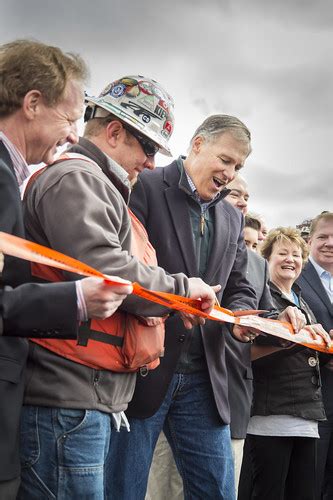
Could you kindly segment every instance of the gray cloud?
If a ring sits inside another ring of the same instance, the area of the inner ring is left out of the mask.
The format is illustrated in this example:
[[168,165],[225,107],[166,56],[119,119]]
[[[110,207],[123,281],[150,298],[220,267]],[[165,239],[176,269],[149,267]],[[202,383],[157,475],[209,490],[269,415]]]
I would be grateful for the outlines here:
[[[263,15],[268,18],[286,23],[291,29],[298,25],[303,25],[311,27],[328,28],[333,28],[333,13],[331,0],[317,0],[314,2],[311,0],[281,0],[277,2],[273,0],[257,0],[251,3],[251,10],[254,17]],[[243,0],[243,5],[245,4],[245,0]]]
[[[333,101],[333,66],[330,61],[333,48],[333,12],[331,0],[250,0],[205,0],[170,0],[166,2],[144,0],[140,2],[117,0],[76,0],[55,2],[44,0],[0,0],[1,11],[0,26],[0,43],[19,37],[32,37],[81,53],[90,65],[92,74],[91,91],[98,92],[112,79],[127,74],[140,73],[153,77],[162,82],[176,100],[176,122],[175,133],[171,141],[174,152],[185,152],[188,141],[197,125],[209,114],[220,112],[237,115],[248,124],[253,133],[253,152],[243,173],[250,183],[253,205],[267,215],[270,225],[295,223],[324,209],[333,209],[331,198],[332,173],[331,156]],[[168,160],[160,158],[163,165]]]

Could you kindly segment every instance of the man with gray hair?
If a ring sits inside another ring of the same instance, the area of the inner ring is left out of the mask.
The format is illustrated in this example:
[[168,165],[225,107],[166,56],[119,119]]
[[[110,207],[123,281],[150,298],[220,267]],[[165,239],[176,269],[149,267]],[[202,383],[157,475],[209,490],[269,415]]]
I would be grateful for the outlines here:
[[[235,494],[233,463],[230,439],[227,377],[225,361],[225,341],[220,322],[209,321],[187,332],[175,315],[166,320],[166,351],[158,369],[144,377],[138,377],[135,393],[128,410],[132,433],[119,433],[111,444],[108,498],[144,499],[146,491],[148,474],[155,445],[162,428],[171,446],[184,486],[185,498],[233,499]],[[188,156],[179,158],[168,166],[141,174],[131,196],[130,206],[147,230],[151,242],[156,250],[159,264],[170,273],[185,271],[190,276],[201,276],[208,284],[219,283],[222,288],[219,297],[224,307],[234,310],[256,308],[255,292],[246,279],[247,255],[242,233],[243,225],[241,213],[225,202],[226,186],[243,166],[251,150],[249,129],[235,117],[224,115],[213,115],[206,119],[195,132],[191,142]],[[247,329],[235,326],[231,332],[239,341],[248,342],[255,334]]]

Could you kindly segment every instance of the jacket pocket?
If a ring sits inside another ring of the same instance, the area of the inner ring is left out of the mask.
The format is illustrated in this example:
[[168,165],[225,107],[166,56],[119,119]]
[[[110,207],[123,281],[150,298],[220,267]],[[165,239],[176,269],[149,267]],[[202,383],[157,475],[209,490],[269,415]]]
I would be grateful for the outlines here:
[[10,382],[16,384],[20,382],[22,373],[23,366],[15,360],[8,358],[0,357],[0,380]]

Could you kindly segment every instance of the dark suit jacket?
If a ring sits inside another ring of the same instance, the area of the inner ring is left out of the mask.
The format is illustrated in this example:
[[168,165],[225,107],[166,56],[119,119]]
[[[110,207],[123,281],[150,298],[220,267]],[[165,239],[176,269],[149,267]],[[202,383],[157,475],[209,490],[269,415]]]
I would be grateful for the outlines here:
[[[231,421],[230,425],[231,437],[237,439],[243,439],[246,437],[248,422],[249,422],[253,391],[252,386],[253,376],[251,364],[251,348],[250,344],[237,342],[231,335],[226,336],[226,360],[228,372],[228,392],[230,409]],[[256,308],[270,310],[274,309],[268,283],[269,278],[267,261],[252,251],[248,251],[248,257],[247,278],[255,290],[257,298],[257,303]]]
[[[184,272],[189,276],[198,276],[197,266],[186,193],[179,188],[179,172],[176,160],[170,165],[164,168],[158,168],[151,172],[143,172],[131,195],[130,206],[146,228],[151,242],[156,250],[159,265],[170,273]],[[208,284],[221,284],[222,290],[219,297],[225,307],[233,309],[247,309],[256,307],[255,293],[246,278],[247,255],[242,233],[242,216],[230,204],[223,200],[214,206],[215,229],[211,252],[206,272],[203,278]],[[146,377],[138,377],[134,398],[129,406],[128,415],[145,418],[155,413],[161,404],[175,370],[182,348],[188,343],[187,331],[178,315],[173,315],[166,321],[166,331],[165,354],[158,368],[149,372]],[[225,361],[225,341],[221,324],[213,321],[207,321],[202,330],[202,339],[215,400],[221,418],[224,423],[229,423],[229,413],[226,366]]]
[[[36,336],[75,336],[77,327],[77,311],[75,285],[71,283],[62,284],[56,287],[52,284],[45,285],[33,284],[25,284],[17,286],[25,282],[30,278],[29,265],[26,261],[11,258],[6,256],[2,276],[2,281],[0,289],[0,315],[5,335]],[[19,420],[24,388],[24,368],[28,351],[28,342],[24,339],[0,335],[0,481],[12,479],[19,475],[19,457],[18,452]],[[19,191],[11,160],[7,151],[0,140],[0,230],[23,237],[24,233],[21,204]]]
[[[322,324],[325,330],[328,331],[333,328],[333,306],[312,263],[309,261],[305,266],[298,280],[298,282],[301,288],[303,297],[315,315],[318,322]],[[321,367],[322,387],[322,391],[327,419],[333,419],[333,370],[324,366]]]

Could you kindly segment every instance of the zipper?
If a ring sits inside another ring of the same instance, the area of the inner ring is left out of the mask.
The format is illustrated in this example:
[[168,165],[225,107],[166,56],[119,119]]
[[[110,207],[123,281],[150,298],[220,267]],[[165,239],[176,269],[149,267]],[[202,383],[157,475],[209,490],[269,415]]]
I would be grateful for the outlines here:
[[204,213],[201,213],[200,218],[200,235],[202,236],[204,235],[205,221]]

